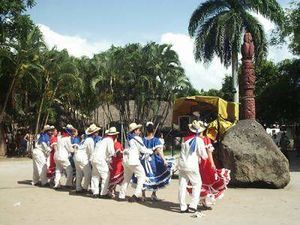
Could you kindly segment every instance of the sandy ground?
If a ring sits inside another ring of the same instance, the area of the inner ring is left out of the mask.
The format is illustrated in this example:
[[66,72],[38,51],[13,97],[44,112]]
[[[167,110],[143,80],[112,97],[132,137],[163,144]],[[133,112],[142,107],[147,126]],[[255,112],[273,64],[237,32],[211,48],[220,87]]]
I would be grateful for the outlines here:
[[[257,189],[228,189],[223,199],[217,202],[213,210],[208,211],[204,211],[205,216],[201,218],[192,218],[190,214],[182,214],[178,213],[177,194],[178,180],[173,180],[171,184],[165,189],[159,191],[158,196],[164,200],[159,203],[152,203],[149,201],[143,204],[122,202],[118,202],[114,200],[106,200],[94,199],[82,196],[77,196],[68,191],[57,191],[47,188],[34,187],[29,184],[32,172],[32,164],[31,160],[0,160],[0,225],[31,225],[40,224],[44,225],[63,224],[81,225],[86,224],[92,225],[111,224],[117,225],[122,224],[138,225],[151,224],[208,224],[252,225],[267,224],[279,225],[284,224],[291,225],[300,223],[300,172],[291,172],[292,181],[285,189],[279,190]],[[128,194],[132,193],[131,189]]]

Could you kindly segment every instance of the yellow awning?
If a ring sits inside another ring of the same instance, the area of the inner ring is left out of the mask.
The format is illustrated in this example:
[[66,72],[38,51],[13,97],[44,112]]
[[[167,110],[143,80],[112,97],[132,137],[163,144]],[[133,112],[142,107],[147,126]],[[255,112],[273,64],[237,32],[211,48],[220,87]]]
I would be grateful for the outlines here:
[[183,97],[175,100],[173,108],[173,123],[178,124],[178,119],[180,116],[191,115],[196,111],[200,112],[207,111],[215,112],[217,116],[216,122],[215,120],[208,126],[212,132],[214,128],[217,132],[217,130],[222,134],[238,120],[239,116],[239,105],[236,103],[226,101],[221,98],[212,96],[190,96],[188,97]]

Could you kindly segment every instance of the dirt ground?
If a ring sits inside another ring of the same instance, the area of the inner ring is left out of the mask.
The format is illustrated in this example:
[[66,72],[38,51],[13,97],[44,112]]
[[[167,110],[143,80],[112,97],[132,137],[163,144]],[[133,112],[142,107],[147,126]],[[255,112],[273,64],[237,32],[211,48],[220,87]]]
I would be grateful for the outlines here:
[[[190,214],[180,214],[177,201],[177,196],[178,180],[172,180],[172,183],[166,188],[158,192],[158,196],[164,200],[162,202],[152,203],[149,201],[143,204],[136,203],[118,202],[114,200],[107,200],[93,199],[89,197],[73,195],[73,192],[65,191],[57,191],[47,188],[40,188],[29,185],[32,174],[32,163],[30,159],[15,160],[11,159],[2,159],[0,162],[0,225],[32,225],[39,224],[43,225],[64,224],[80,225],[87,224],[91,225],[112,224],[116,225],[123,224],[137,225],[152,224],[208,224],[253,225],[266,224],[281,225],[285,224],[290,225],[299,224],[300,220],[300,172],[294,169],[291,173],[291,183],[284,189],[279,190],[259,189],[228,189],[223,199],[217,202],[213,209],[209,211],[204,211],[205,216],[201,218],[192,218]],[[133,193],[130,189],[128,194]]]

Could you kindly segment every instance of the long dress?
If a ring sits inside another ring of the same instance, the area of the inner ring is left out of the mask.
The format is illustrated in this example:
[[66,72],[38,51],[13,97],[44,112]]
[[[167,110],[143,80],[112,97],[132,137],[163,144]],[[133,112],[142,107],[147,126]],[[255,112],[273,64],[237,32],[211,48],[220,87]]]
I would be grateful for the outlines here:
[[52,136],[50,139],[50,145],[51,149],[50,156],[49,154],[47,165],[48,163],[47,176],[50,179],[54,179],[55,173],[55,165],[56,167],[54,157],[55,150],[54,145],[58,144],[57,143],[57,138],[56,136]]
[[[163,159],[158,155],[158,154],[154,152],[154,153],[150,155],[146,154],[143,154],[141,159],[141,163],[145,170],[146,178],[146,180],[144,184],[144,188],[147,190],[155,191],[156,190],[164,187],[170,183],[171,178],[172,174],[171,170],[172,166],[172,163],[168,163],[167,167],[166,165],[165,167]],[[158,138],[155,137],[151,138],[144,137],[143,140],[145,147],[154,151],[158,148],[162,148],[163,146],[161,142]],[[136,183],[136,180],[134,176],[133,181],[133,183]]]
[[[199,169],[202,181],[202,186],[200,196],[201,200],[207,205],[205,206],[209,206],[213,205],[216,200],[222,198],[229,182],[230,182],[230,170],[229,170],[225,168],[217,169],[213,169],[211,163],[209,159],[203,160],[202,158],[200,162],[199,160]],[[210,140],[207,136],[203,138],[207,151],[208,151],[212,152],[214,149]],[[191,193],[191,188],[188,188],[189,193]]]
[[112,160],[110,166],[110,180],[109,189],[111,190],[115,188],[115,187],[123,182],[124,176],[124,169],[122,164],[123,156],[123,149],[124,151],[122,144],[119,142],[115,142],[114,146],[115,152],[119,152],[114,156],[113,155]]

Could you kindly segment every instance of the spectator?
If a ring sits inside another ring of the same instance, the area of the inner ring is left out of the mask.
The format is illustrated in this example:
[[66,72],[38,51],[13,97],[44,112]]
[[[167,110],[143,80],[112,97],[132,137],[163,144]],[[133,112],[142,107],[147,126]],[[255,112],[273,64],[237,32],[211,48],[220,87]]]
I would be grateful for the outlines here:
[[286,131],[284,131],[281,136],[279,144],[280,144],[280,147],[282,152],[289,161],[288,150],[288,149],[290,142],[286,134]]

